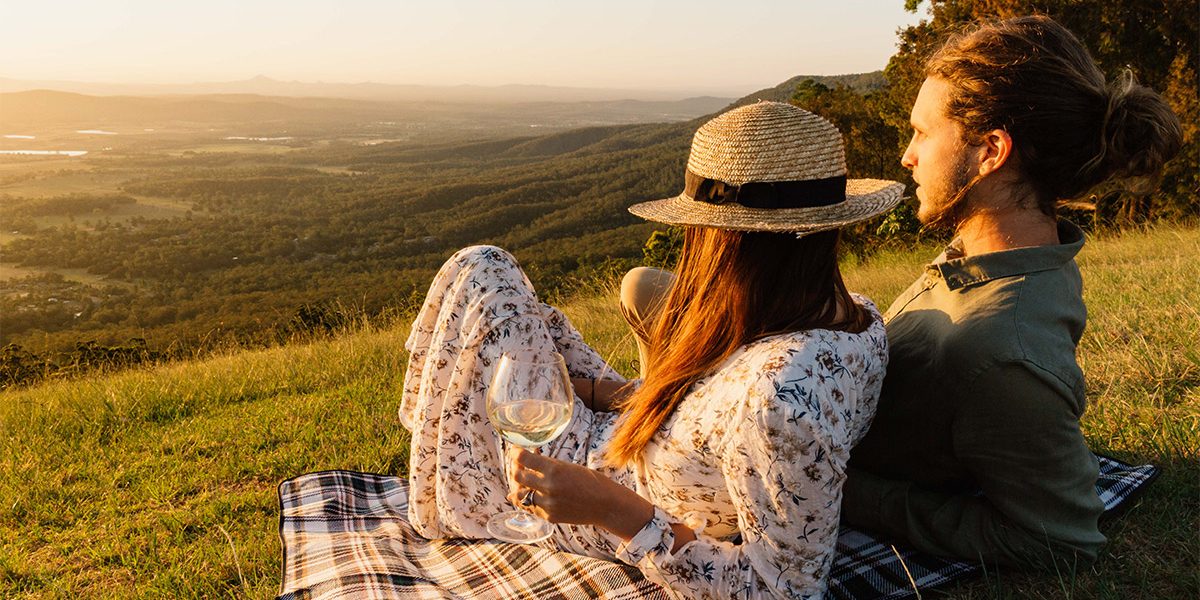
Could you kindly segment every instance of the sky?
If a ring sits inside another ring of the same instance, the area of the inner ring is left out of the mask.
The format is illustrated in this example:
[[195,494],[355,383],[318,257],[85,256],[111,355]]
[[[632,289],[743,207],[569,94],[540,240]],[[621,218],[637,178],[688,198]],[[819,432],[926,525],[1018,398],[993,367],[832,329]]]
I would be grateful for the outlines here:
[[442,85],[530,84],[602,88],[731,91],[774,85],[792,76],[865,72],[881,69],[895,49],[897,28],[916,22],[923,15],[904,12],[902,0],[601,0],[62,0],[58,1],[6,0],[0,3],[0,77],[31,80],[60,80],[115,83],[181,83],[242,80],[261,75],[281,80]]

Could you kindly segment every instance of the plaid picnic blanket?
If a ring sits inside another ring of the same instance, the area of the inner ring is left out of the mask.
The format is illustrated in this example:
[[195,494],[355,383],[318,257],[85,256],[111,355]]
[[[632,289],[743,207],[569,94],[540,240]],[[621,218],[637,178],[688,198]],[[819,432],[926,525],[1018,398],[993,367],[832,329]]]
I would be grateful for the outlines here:
[[[283,543],[283,578],[279,600],[331,600],[347,598],[437,599],[444,598],[557,598],[670,599],[670,592],[643,578],[635,567],[556,551],[548,548],[489,541],[425,540],[407,522],[407,481],[398,477],[345,471],[323,471],[285,480],[279,487],[281,507],[280,535]],[[899,600],[915,597],[915,589],[928,589],[976,574],[981,568],[973,563],[943,559],[896,547],[852,528],[842,527],[827,597],[836,600]],[[1151,465],[1134,466],[1099,455],[1100,475],[1096,490],[1110,513],[1156,477],[1159,469]]]

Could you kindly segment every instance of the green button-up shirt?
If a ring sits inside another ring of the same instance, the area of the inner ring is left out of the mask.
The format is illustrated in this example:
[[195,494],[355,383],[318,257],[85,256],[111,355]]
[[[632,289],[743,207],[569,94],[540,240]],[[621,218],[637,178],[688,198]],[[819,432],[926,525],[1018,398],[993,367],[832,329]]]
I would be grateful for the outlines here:
[[1078,422],[1085,409],[1084,379],[1074,354],[1086,321],[1080,272],[1073,259],[1083,245],[1083,234],[1075,225],[1059,222],[1060,244],[965,256],[955,243],[926,268],[925,273],[894,302],[886,315],[891,357],[875,420],[865,439],[853,451],[842,516],[849,523],[908,543],[923,551],[977,561],[1049,568],[1055,558],[1085,564],[1093,560],[1104,541],[1096,523],[1104,508],[1096,493],[1097,465],[1081,434]]

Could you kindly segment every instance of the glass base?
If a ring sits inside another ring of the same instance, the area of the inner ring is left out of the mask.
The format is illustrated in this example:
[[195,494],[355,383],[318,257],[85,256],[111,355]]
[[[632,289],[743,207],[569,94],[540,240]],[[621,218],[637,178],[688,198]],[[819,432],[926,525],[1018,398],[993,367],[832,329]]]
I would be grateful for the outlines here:
[[497,514],[491,517],[487,524],[487,529],[490,534],[498,539],[509,542],[530,544],[544,540],[552,535],[552,527],[550,523],[541,518],[526,512],[514,510]]

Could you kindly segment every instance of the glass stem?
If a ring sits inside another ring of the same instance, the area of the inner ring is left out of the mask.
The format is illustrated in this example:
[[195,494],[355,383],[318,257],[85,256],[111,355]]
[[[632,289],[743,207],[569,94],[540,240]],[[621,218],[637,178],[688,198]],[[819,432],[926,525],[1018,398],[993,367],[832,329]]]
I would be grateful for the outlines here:
[[519,506],[516,510],[517,513],[508,521],[514,528],[527,529],[537,526],[539,523],[539,518]]

